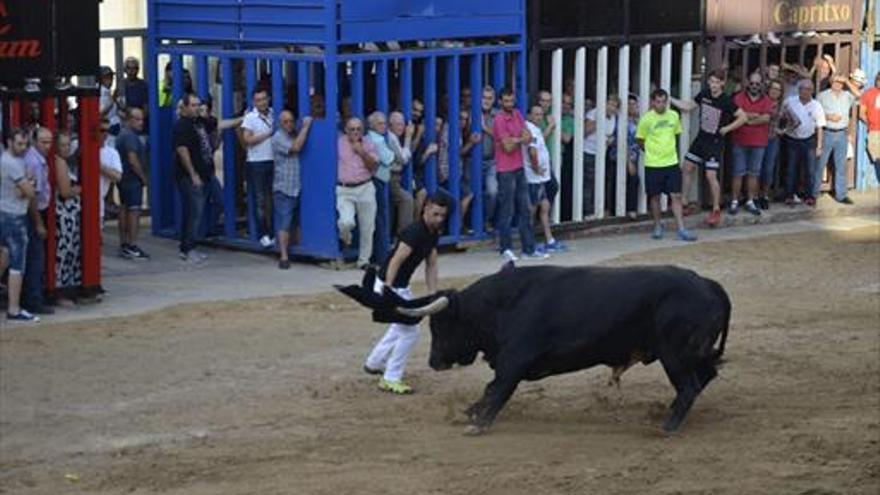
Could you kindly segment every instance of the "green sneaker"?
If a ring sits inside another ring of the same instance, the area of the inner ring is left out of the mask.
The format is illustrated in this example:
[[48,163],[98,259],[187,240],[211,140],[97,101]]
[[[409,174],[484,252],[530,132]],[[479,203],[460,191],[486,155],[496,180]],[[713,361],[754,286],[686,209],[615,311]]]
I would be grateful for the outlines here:
[[413,393],[413,389],[408,385],[402,381],[393,381],[380,378],[378,385],[379,389],[385,391],[400,395],[405,395]]

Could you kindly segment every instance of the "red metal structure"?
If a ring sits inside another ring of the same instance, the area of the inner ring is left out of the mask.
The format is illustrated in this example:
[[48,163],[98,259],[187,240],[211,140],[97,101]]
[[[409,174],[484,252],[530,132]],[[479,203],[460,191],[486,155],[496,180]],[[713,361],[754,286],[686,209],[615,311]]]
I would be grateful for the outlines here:
[[[100,176],[99,97],[96,89],[82,89],[77,88],[65,91],[48,91],[39,93],[7,92],[0,93],[2,99],[4,120],[3,129],[8,130],[13,128],[37,124],[52,131],[53,136],[60,130],[68,130],[68,125],[77,119],[81,152],[80,167],[80,182],[82,190],[81,253],[83,281],[82,288],[89,293],[101,292],[101,234],[99,210],[100,206],[99,188]],[[49,173],[50,203],[47,211],[46,266],[46,290],[51,293],[56,287],[56,250],[57,246],[55,208],[55,191],[56,177],[54,144],[47,158]],[[29,104],[39,101],[40,111],[39,122],[29,122]],[[76,116],[72,115],[67,104],[67,98],[72,96],[77,99]]]

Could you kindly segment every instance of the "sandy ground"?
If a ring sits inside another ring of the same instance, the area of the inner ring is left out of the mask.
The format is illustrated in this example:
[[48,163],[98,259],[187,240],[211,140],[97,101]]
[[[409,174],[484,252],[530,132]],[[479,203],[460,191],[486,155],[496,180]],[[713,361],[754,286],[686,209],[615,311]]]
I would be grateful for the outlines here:
[[411,361],[409,377],[418,393],[407,398],[383,395],[360,369],[363,357],[384,328],[368,321],[366,312],[335,294],[182,306],[141,316],[0,330],[0,493],[177,494],[631,494],[877,494],[880,490],[880,229],[873,227],[847,231],[812,232],[662,249],[612,260],[611,264],[675,263],[721,281],[733,298],[734,312],[726,363],[719,377],[697,401],[680,434],[664,435],[660,427],[673,392],[659,365],[635,367],[624,376],[621,392],[605,386],[610,370],[599,368],[522,385],[488,436],[463,437],[463,409],[480,394],[491,373],[483,363],[438,374],[427,368],[428,337],[426,332]]

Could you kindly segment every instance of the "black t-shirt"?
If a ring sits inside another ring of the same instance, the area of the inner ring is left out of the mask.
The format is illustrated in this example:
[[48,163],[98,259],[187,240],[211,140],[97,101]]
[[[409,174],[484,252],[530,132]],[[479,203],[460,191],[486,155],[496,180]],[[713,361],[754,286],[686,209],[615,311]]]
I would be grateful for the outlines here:
[[733,102],[730,96],[723,93],[717,98],[713,97],[708,89],[704,89],[694,98],[700,108],[700,133],[714,137],[720,137],[720,128],[728,123],[739,108]]
[[391,285],[396,288],[404,288],[409,286],[411,276],[420,263],[428,257],[437,246],[439,241],[439,233],[431,232],[422,219],[406,227],[400,234],[392,254],[385,260],[379,274],[382,280],[385,280],[390,260],[401,241],[411,248],[412,252],[402,263],[394,280]]
[[173,131],[174,154],[178,178],[186,176],[186,171],[176,151],[178,147],[183,146],[188,149],[191,162],[197,174],[204,180],[209,179],[213,173],[213,164],[210,158],[212,154],[206,133],[203,126],[197,125],[195,119],[182,117],[178,119],[174,126]]

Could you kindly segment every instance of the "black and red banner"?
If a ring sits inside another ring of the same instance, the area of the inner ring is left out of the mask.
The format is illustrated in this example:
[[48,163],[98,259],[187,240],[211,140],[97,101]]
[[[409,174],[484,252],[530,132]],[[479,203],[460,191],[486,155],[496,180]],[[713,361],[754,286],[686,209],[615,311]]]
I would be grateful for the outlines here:
[[19,86],[25,78],[38,78],[50,80],[58,76],[95,74],[99,63],[98,0],[0,0],[0,82],[9,86]]

